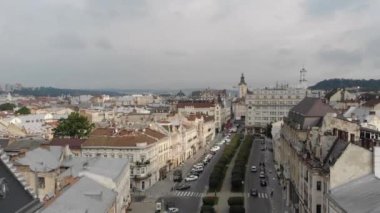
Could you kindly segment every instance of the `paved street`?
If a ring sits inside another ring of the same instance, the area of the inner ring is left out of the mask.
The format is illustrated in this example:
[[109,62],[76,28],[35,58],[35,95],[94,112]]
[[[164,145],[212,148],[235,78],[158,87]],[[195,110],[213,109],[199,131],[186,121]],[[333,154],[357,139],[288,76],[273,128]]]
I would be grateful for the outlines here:
[[[265,144],[261,144],[261,140],[256,139],[253,143],[249,160],[247,166],[245,185],[245,190],[246,208],[247,212],[254,212],[264,213],[279,212],[283,213],[285,211],[282,207],[282,191],[277,179],[275,172],[273,160],[273,153],[268,150],[262,151],[260,150],[264,147],[268,148],[271,147],[271,143],[266,140]],[[259,176],[260,172],[259,162],[265,162],[266,176],[265,180],[266,180],[268,185],[265,187],[260,186],[260,180]],[[249,193],[252,188],[258,189],[258,197],[252,197]],[[258,168],[256,173],[251,172],[251,166],[254,165]],[[273,190],[273,196],[270,194]]]
[[205,168],[203,172],[198,180],[193,182],[188,182],[191,186],[190,190],[184,191],[177,191],[170,193],[170,195],[164,197],[165,202],[174,202],[175,206],[179,208],[181,213],[189,213],[200,212],[201,204],[202,206],[201,200],[202,196],[204,196],[207,191],[208,187],[209,177],[212,171],[213,166],[215,165],[222,154],[225,145],[223,145],[219,151],[215,155]]

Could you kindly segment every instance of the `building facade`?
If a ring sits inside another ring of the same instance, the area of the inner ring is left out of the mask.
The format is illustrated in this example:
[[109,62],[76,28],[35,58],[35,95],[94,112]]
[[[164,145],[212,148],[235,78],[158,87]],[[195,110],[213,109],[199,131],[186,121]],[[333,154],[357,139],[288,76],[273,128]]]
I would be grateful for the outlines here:
[[254,89],[251,93],[247,94],[245,102],[247,108],[246,111],[245,121],[245,125],[247,129],[261,128],[265,128],[267,124],[276,122],[282,120],[288,114],[289,110],[300,102],[303,98],[307,96],[307,90],[302,88],[293,88],[286,86],[278,86],[274,88]]

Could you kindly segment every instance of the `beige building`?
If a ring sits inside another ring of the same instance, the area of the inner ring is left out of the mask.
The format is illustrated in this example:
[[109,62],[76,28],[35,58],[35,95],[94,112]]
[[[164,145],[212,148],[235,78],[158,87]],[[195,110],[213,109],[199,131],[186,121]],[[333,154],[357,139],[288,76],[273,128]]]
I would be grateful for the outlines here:
[[328,206],[328,202],[327,195],[330,189],[348,182],[354,179],[370,173],[372,166],[372,157],[371,152],[355,144],[359,144],[360,136],[360,126],[335,114],[333,108],[316,98],[306,98],[297,105],[291,109],[288,116],[285,120],[280,131],[280,137],[276,137],[274,143],[274,152],[277,165],[277,169],[287,193],[287,202],[293,212],[308,213],[318,213],[327,212]]
[[[131,201],[130,194],[130,174],[128,161],[120,159],[88,158],[74,157],[68,147],[54,146],[43,146],[26,152],[24,156],[19,156],[14,163],[18,171],[22,174],[31,190],[36,194],[38,198],[48,206],[43,212],[50,212],[50,210],[65,209],[69,206],[77,206],[70,208],[80,210],[75,201],[71,200],[71,196],[78,196],[82,193],[84,193],[80,199],[85,199],[86,191],[97,188],[114,197],[112,201],[112,208],[108,207],[106,212],[111,212],[118,213],[125,212]],[[109,200],[99,200],[97,204],[107,206]],[[76,191],[77,195],[66,196],[70,194]],[[84,191],[82,184],[86,186]]]
[[222,131],[222,128],[225,123],[229,120],[231,116],[231,112],[229,108],[228,107],[224,107],[224,105],[216,101],[182,101],[177,104],[177,107],[178,113],[184,116],[189,116],[187,115],[199,113],[211,116],[213,116],[215,120],[215,125],[217,133],[218,132]]
[[128,159],[130,166],[131,188],[135,190],[139,190],[143,191],[151,186],[158,181],[166,177],[166,174],[169,169],[170,143],[169,137],[161,132],[148,128],[137,130],[133,130],[109,128],[98,128],[92,132],[89,138],[82,145],[82,156],[89,157],[93,157],[98,156],[108,158],[121,158]]

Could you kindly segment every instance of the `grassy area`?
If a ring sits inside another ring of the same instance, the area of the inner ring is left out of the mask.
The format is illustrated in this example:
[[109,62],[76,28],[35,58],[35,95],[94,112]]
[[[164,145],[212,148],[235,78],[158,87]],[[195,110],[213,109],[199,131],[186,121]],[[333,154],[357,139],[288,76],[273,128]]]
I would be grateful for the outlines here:
[[243,183],[245,179],[246,166],[248,161],[253,141],[253,136],[246,136],[243,142],[235,160],[231,175],[231,191],[236,192],[241,192],[244,190]]
[[240,143],[239,138],[240,140],[240,134],[235,134],[232,138],[231,142],[227,145],[223,151],[222,155],[217,163],[214,167],[209,179],[209,192],[221,191],[220,190],[221,188],[226,174],[227,166],[231,161],[236,152],[237,148],[239,147]]

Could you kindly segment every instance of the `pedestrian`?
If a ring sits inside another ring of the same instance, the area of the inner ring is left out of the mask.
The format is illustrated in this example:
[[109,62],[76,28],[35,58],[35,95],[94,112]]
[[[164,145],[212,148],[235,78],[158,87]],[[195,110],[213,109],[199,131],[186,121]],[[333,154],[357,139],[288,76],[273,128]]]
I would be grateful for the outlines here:
[[273,194],[273,189],[270,194],[272,198]]

